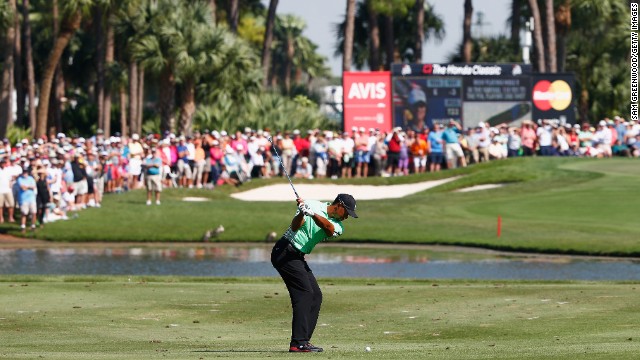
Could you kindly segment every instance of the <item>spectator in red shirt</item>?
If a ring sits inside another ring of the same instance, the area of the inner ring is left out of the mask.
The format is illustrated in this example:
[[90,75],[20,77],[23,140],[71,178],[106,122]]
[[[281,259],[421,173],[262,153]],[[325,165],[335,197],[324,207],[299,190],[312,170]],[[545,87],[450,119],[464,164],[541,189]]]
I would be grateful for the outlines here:
[[393,174],[398,166],[399,157],[401,148],[401,144],[399,132],[401,129],[395,128],[392,133],[388,139],[388,149],[387,153],[388,159],[387,169],[387,173]]

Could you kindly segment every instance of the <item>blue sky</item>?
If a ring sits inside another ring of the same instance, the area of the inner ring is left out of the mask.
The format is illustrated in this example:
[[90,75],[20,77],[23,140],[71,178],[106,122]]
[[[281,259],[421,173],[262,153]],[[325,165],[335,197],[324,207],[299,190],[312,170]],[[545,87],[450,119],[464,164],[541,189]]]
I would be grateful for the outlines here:
[[[333,57],[334,40],[335,36],[333,30],[334,24],[343,20],[346,9],[346,0],[279,0],[278,9],[279,14],[294,14],[304,19],[308,23],[304,34],[319,46],[319,52],[329,59],[329,64],[335,76],[340,74],[342,59]],[[423,62],[444,62],[449,54],[453,52],[462,39],[463,4],[465,0],[426,0],[445,21],[446,36],[440,44],[430,40],[424,45]],[[474,22],[476,12],[483,12],[485,25],[482,30],[484,35],[507,34],[508,30],[506,23],[508,17],[511,0],[473,0],[474,12]],[[261,0],[268,8],[269,0]]]

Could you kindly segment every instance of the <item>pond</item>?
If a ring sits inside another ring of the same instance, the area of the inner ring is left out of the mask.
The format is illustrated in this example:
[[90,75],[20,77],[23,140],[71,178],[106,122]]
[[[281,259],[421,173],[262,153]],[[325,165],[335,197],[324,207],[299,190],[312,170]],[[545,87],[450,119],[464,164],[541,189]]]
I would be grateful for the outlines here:
[[[446,279],[540,280],[640,280],[640,259],[624,259],[516,254],[474,249],[450,247],[368,245],[337,245],[321,244],[307,260],[317,277]],[[186,276],[249,277],[278,276],[269,261],[271,245],[265,244],[208,244],[201,246],[126,246],[110,245],[64,246],[25,248],[0,248],[0,274],[103,275],[165,275]]]

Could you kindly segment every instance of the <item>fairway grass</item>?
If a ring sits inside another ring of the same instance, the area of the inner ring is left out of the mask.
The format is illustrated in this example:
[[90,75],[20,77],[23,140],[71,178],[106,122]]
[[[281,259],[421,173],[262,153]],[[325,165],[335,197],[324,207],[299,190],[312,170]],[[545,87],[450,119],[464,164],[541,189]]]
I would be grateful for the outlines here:
[[[326,349],[323,354],[290,354],[286,353],[290,331],[290,304],[285,286],[277,278],[239,279],[184,278],[2,276],[0,280],[0,331],[1,337],[0,358],[23,359],[139,359],[282,358],[307,357],[337,359],[634,359],[640,354],[638,284],[632,283],[435,281],[319,279],[325,301],[312,342]],[[363,350],[367,345],[373,350],[368,353]]]

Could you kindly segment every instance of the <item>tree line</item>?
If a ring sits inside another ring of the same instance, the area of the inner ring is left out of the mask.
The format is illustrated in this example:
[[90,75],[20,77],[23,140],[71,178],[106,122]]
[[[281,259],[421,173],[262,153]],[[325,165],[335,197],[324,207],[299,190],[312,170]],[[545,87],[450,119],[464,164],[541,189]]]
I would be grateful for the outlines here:
[[[0,0],[0,41],[4,41],[0,90],[0,138],[9,132],[38,136],[63,131],[87,133],[100,128],[108,134],[118,131],[124,134],[163,131],[186,133],[207,128],[272,127],[283,129],[341,126],[318,112],[318,95],[313,90],[313,84],[332,81],[326,58],[318,54],[318,46],[304,36],[305,22],[297,16],[278,13],[278,0],[270,0],[267,7],[257,0]],[[613,114],[628,115],[629,94],[629,0],[511,0],[508,35],[473,36],[473,0],[465,0],[461,11],[464,15],[458,50],[447,59],[452,62],[521,62],[521,33],[533,18],[534,53],[532,59],[535,70],[542,72],[574,72],[577,78],[579,119],[591,121]],[[398,62],[422,62],[423,47],[445,38],[445,19],[438,14],[438,3],[421,0],[345,0],[345,15],[335,23],[335,56],[342,57],[343,70],[360,69],[383,70]]]

